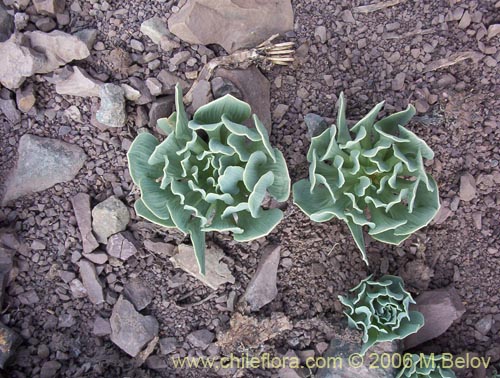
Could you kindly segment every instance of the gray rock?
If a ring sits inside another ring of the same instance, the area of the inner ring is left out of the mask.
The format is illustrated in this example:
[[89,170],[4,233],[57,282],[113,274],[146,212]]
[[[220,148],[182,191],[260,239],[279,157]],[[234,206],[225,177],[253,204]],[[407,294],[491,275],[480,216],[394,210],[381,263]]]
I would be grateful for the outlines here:
[[280,257],[281,246],[269,245],[264,250],[255,273],[247,287],[244,297],[249,304],[252,311],[257,311],[264,306],[272,301],[276,297],[278,292],[276,283],[277,279],[277,273]]
[[33,0],[33,3],[38,14],[54,16],[59,13],[63,13],[65,8],[65,0]]
[[30,84],[25,86],[25,87],[16,91],[16,103],[19,110],[24,113],[28,113],[32,109],[35,104],[36,100],[33,85]]
[[1,99],[0,97],[0,110],[7,119],[11,124],[16,124],[20,122],[21,120],[21,115],[18,109],[17,109],[15,101],[11,99]]
[[0,64],[0,83],[7,88],[12,90],[20,87],[27,77],[29,77],[33,75],[44,67],[46,63],[46,58],[43,54],[25,46],[25,38],[20,35],[13,34],[6,42],[0,42],[0,55],[2,58],[2,64]]
[[213,99],[212,96],[211,87],[210,83],[206,80],[201,80],[196,82],[192,92],[192,103],[191,105],[194,112],[202,106],[207,104]]
[[59,362],[55,360],[51,360],[51,361],[44,362],[41,368],[40,374],[40,378],[51,378],[56,377],[58,376],[58,372],[61,367],[61,365]]
[[132,235],[128,232],[124,232],[120,233],[117,233],[109,237],[107,245],[107,253],[111,256],[125,261],[132,256],[136,254],[138,249],[136,244],[137,244]]
[[83,29],[73,34],[73,35],[80,39],[80,40],[86,44],[87,48],[91,51],[96,41],[98,33],[97,29]]
[[485,336],[489,333],[492,328],[493,324],[493,317],[490,313],[482,318],[475,324],[475,328],[481,335]]
[[136,89],[127,84],[121,84],[121,86],[124,91],[125,98],[130,101],[136,102],[137,101],[141,98],[141,93]]
[[316,27],[314,35],[316,35],[314,36],[322,42],[320,43],[325,43],[327,40],[327,30],[325,26],[323,25]]
[[177,76],[164,69],[160,71],[157,77],[158,80],[162,83],[163,87],[163,91],[168,94],[173,94],[175,91],[175,87],[178,83],[185,93],[190,87],[189,83]]
[[90,205],[90,196],[84,193],[80,193],[75,195],[71,200],[80,233],[82,238],[83,252],[85,253],[89,253],[93,251],[99,247],[99,244],[94,236],[92,232],[92,225]]
[[35,71],[38,73],[46,73],[51,72],[61,66],[63,66],[74,60],[81,60],[86,58],[90,55],[90,51],[86,43],[76,36],[57,30],[47,33],[40,31],[26,32],[25,34],[29,40],[32,48],[37,51],[44,54],[47,58],[45,64],[40,68]]
[[346,10],[342,12],[341,17],[344,22],[349,23],[354,23],[356,22],[353,16],[351,11],[350,10]]
[[161,355],[166,355],[172,353],[177,349],[178,345],[177,339],[174,337],[164,337],[166,338],[162,338],[159,340]]
[[124,290],[123,295],[131,302],[132,302],[137,310],[140,311],[147,307],[153,299],[153,292],[150,287],[146,285],[143,281],[138,278],[133,278],[124,286]]
[[97,274],[95,267],[93,263],[87,260],[83,259],[78,263],[83,284],[84,288],[85,288],[90,301],[94,304],[98,305],[104,302],[103,289],[100,281]]
[[154,43],[159,45],[164,51],[169,51],[175,48],[180,47],[180,44],[170,39],[170,33],[167,28],[166,24],[160,17],[154,17],[147,20],[142,23],[140,28],[141,32],[148,36]]
[[[220,68],[216,70],[215,75],[231,81],[238,89],[242,94],[242,100],[250,104],[253,113],[255,113],[264,125],[270,134],[272,130],[272,124],[270,104],[270,83],[257,67],[253,66],[244,70],[229,70]],[[250,127],[253,127],[253,120],[248,120],[245,124]]]
[[405,350],[412,348],[437,337],[442,334],[451,326],[453,322],[459,319],[465,312],[465,308],[461,301],[459,294],[454,288],[448,288],[428,291],[421,294],[415,299],[416,304],[411,306],[411,311],[418,311],[422,313],[425,319],[425,324],[417,333],[407,336],[404,340]]
[[110,320],[111,326],[111,341],[132,357],[137,356],[145,345],[158,335],[159,328],[157,320],[151,316],[144,316],[137,312],[132,304],[121,296],[114,306]]
[[55,87],[57,93],[63,95],[67,95],[83,97],[98,97],[100,93],[100,89],[103,83],[90,77],[86,71],[81,68],[75,66],[73,67],[73,72],[57,79]]
[[125,105],[125,92],[120,86],[108,83],[101,86],[100,93],[101,104],[99,109],[96,114],[96,119],[101,123],[107,126],[119,128],[125,126],[127,118],[127,115]]
[[86,159],[86,155],[80,147],[54,139],[39,137],[30,134],[26,134],[21,137],[18,149],[18,158],[16,166],[7,179],[5,186],[5,192],[2,202],[4,205],[11,201],[31,193],[42,191],[58,183],[70,181],[74,178],[83,165]]
[[202,350],[206,349],[209,345],[214,339],[216,335],[212,332],[206,329],[200,329],[189,334],[186,338],[186,339],[193,347],[202,349]]
[[324,132],[329,126],[327,122],[320,116],[314,113],[309,113],[303,118],[307,128],[307,135],[309,139],[317,136]]
[[92,211],[92,225],[94,233],[98,242],[105,244],[110,236],[125,230],[130,220],[130,215],[126,206],[119,199],[114,196],[112,196],[95,206]]
[[163,118],[170,116],[173,110],[174,102],[175,100],[173,96],[163,96],[165,97],[160,97],[156,99],[153,103],[149,112],[149,127],[153,130],[156,126],[158,119]]
[[134,101],[139,105],[142,105],[147,104],[152,102],[154,98],[149,91],[147,87],[144,82],[140,79],[136,77],[130,77],[129,80],[131,86],[140,92],[141,95],[138,100]]
[[87,297],[87,291],[84,286],[82,282],[78,279],[75,278],[69,283],[70,289],[74,298],[83,298]]
[[176,67],[185,62],[191,57],[191,55],[189,51],[182,51],[175,53],[170,59],[169,63],[174,66],[176,66]]
[[358,332],[346,329],[339,332],[331,339],[329,347],[323,356],[330,366],[318,369],[315,378],[322,378],[392,378],[396,376],[397,371],[392,367],[386,368],[380,367],[375,369],[369,366],[374,362],[374,355],[380,356],[385,353],[393,354],[402,352],[398,342],[385,342],[374,345],[365,355],[362,364],[358,366],[352,366],[360,361],[360,359],[349,361],[349,356],[359,354],[361,347],[361,337]]
[[254,47],[275,34],[293,30],[293,10],[290,0],[261,1],[257,0],[189,0],[178,13],[171,16],[168,21],[168,30],[188,43],[205,45],[212,44],[220,44],[230,53],[242,48]]
[[211,85],[213,97],[217,99],[226,95],[229,94],[239,99],[243,97],[240,91],[230,80],[220,77],[216,77],[211,80]]
[[89,260],[95,264],[100,265],[104,264],[108,260],[108,256],[106,253],[97,251],[98,252],[88,253],[83,253],[83,257],[87,258]]
[[0,42],[3,42],[8,40],[14,31],[14,20],[13,16],[8,13],[6,8],[2,2],[0,2]]
[[52,18],[48,17],[44,17],[38,19],[35,24],[37,29],[44,32],[49,32],[55,29],[57,25],[56,23]]
[[3,309],[3,298],[4,294],[9,278],[10,273],[13,266],[13,257],[16,251],[11,249],[6,246],[3,246],[0,242],[0,310]]
[[153,96],[157,96],[161,95],[163,90],[163,86],[161,82],[158,79],[154,78],[148,78],[145,83],[148,89]]
[[94,335],[99,337],[106,336],[111,334],[111,327],[109,319],[105,319],[100,316],[96,316],[93,326],[93,331],[92,331]]
[[460,200],[468,202],[475,198],[476,194],[476,182],[474,178],[470,173],[465,173],[467,174],[462,175],[460,181]]
[[489,40],[499,34],[500,34],[500,23],[495,24],[489,25],[487,33],[487,39]]
[[403,89],[406,76],[407,75],[403,72],[401,72],[397,74],[392,81],[392,90],[395,91],[399,91]]

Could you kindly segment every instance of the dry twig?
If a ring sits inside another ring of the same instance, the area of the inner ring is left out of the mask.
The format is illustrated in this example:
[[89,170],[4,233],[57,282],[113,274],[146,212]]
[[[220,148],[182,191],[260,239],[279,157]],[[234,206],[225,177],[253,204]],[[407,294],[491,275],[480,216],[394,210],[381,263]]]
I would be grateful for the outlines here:
[[353,12],[358,13],[369,13],[381,10],[389,7],[394,6],[406,1],[407,0],[387,0],[389,1],[384,1],[379,3],[356,7],[357,8],[353,8]]

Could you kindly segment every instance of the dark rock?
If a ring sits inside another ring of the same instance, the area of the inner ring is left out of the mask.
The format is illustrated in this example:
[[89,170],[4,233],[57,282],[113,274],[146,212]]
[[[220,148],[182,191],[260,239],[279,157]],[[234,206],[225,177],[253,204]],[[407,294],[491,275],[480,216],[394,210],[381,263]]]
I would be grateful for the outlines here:
[[175,100],[173,96],[167,96],[161,97],[156,99],[153,103],[150,110],[149,115],[149,126],[151,129],[155,129],[158,119],[163,118],[169,117],[172,113]]
[[276,297],[278,292],[276,283],[277,279],[277,273],[280,257],[281,246],[269,245],[264,250],[258,266],[248,286],[244,295],[245,300],[249,303],[252,311],[257,311],[264,306],[272,301]]
[[177,339],[174,337],[164,337],[166,338],[162,338],[159,340],[161,355],[166,355],[172,353],[177,349],[178,345]]
[[37,12],[37,13],[45,15],[55,16],[59,13],[63,13],[65,8],[65,0],[33,0],[33,3]]
[[4,114],[8,121],[12,124],[18,124],[21,120],[21,115],[19,111],[16,106],[16,103],[11,99],[7,99],[5,100],[0,98],[0,112]]
[[304,119],[307,129],[307,135],[309,139],[310,139],[319,135],[326,130],[329,126],[327,122],[320,116],[314,113],[309,113],[305,115]]
[[137,253],[137,243],[133,237],[129,232],[123,232],[112,235],[108,240],[107,249],[107,253],[111,256],[125,261],[129,258]]
[[407,336],[404,340],[405,350],[412,348],[437,337],[442,334],[451,326],[453,322],[459,319],[465,312],[465,308],[461,301],[460,296],[454,288],[447,288],[424,292],[415,299],[416,304],[411,306],[411,311],[418,311],[422,313],[425,320],[425,324],[417,333]]
[[230,80],[220,77],[216,77],[211,80],[211,86],[213,97],[216,99],[225,96],[227,93],[241,100],[243,97],[240,91]]
[[109,319],[105,319],[100,316],[96,316],[93,326],[93,331],[92,331],[94,335],[99,337],[106,336],[111,334],[111,327]]
[[[257,67],[253,66],[252,67],[244,70],[229,70],[221,68],[217,69],[214,76],[219,76],[232,82],[242,94],[244,101],[250,104],[253,113],[255,113],[264,125],[270,134],[272,130],[272,123],[270,105],[270,83]],[[245,122],[246,126],[253,127],[253,119]]]
[[132,304],[121,296],[114,306],[110,320],[111,326],[111,341],[132,357],[136,356],[141,352],[142,348],[157,336],[159,329],[158,321],[153,316],[144,316],[137,312]]
[[150,287],[145,284],[138,278],[133,278],[125,285],[123,293],[126,298],[133,303],[136,309],[140,311],[148,306],[151,302],[154,296],[152,291]]
[[61,368],[61,364],[58,361],[52,360],[44,363],[41,368],[40,374],[40,378],[52,378],[57,377],[59,369]]
[[206,349],[209,345],[214,339],[215,337],[214,333],[206,329],[200,329],[189,334],[186,338],[186,339],[193,347],[202,349],[202,350]]
[[9,202],[28,194],[41,191],[51,187],[55,184],[72,180],[76,175],[83,165],[86,159],[86,155],[80,147],[62,141],[26,134],[21,137],[18,149],[18,160],[15,168],[7,180],[3,201],[3,206]]
[[0,323],[0,368],[3,369],[8,361],[13,355],[17,346],[21,344],[21,339],[18,334],[2,323]]
[[179,84],[184,93],[185,92],[190,89],[189,83],[177,76],[164,69],[158,73],[157,79],[162,83],[163,87],[163,91],[168,94],[174,94],[176,84]]
[[139,91],[141,95],[138,100],[135,101],[136,104],[141,105],[147,104],[152,102],[154,98],[149,91],[149,90],[145,84],[142,80],[136,77],[129,77],[129,82],[132,87]]
[[195,85],[192,92],[192,104],[191,104],[193,111],[195,111],[202,106],[208,104],[212,99],[211,86],[209,82],[205,80],[200,80],[193,85]]
[[5,41],[8,40],[14,31],[14,19],[7,11],[7,9],[1,1],[0,4],[0,43]]

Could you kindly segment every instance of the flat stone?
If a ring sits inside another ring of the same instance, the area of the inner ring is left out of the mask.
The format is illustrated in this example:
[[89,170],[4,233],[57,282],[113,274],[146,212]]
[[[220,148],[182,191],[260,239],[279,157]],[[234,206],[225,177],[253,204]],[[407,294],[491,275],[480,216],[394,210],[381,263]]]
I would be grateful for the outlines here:
[[143,281],[138,278],[133,278],[125,285],[123,293],[126,298],[134,304],[135,308],[139,311],[143,310],[145,308],[150,304],[154,297],[153,292],[150,287],[146,285]]
[[142,348],[158,335],[159,325],[156,319],[152,316],[144,316],[137,312],[132,304],[121,296],[114,306],[110,320],[111,326],[111,341],[132,357],[136,356],[141,352]]
[[26,87],[16,90],[16,103],[19,110],[24,113],[28,113],[32,109],[35,104],[36,99],[33,86],[32,84],[24,86]]
[[148,78],[145,83],[150,92],[153,96],[157,96],[161,95],[163,90],[163,86],[161,82],[158,79],[154,78]]
[[92,225],[90,203],[90,196],[85,193],[80,193],[71,198],[71,200],[80,233],[82,238],[83,252],[85,253],[89,253],[93,251],[99,247],[99,244],[96,239],[92,232]]
[[144,82],[140,79],[136,77],[129,77],[129,81],[131,86],[140,92],[141,95],[138,100],[134,101],[139,105],[142,105],[147,104],[152,102],[154,98],[149,91],[147,87]]
[[476,182],[474,178],[470,173],[466,173],[461,176],[460,183],[460,200],[468,202],[475,198],[476,194]]
[[96,316],[93,326],[93,331],[92,331],[95,336],[101,337],[106,336],[111,334],[111,327],[109,319],[105,319],[100,316]]
[[99,94],[101,101],[100,107],[96,114],[97,121],[109,127],[118,128],[125,126],[127,118],[127,115],[125,105],[125,92],[120,86],[108,83],[101,86],[100,89]]
[[78,279],[74,279],[69,282],[70,289],[74,298],[83,298],[87,297],[88,294],[86,289],[82,282]]
[[138,250],[137,243],[130,232],[122,232],[121,233],[117,233],[109,237],[107,245],[107,253],[111,256],[125,261],[132,256],[136,254]]
[[95,264],[100,265],[105,264],[108,260],[108,256],[106,253],[97,251],[99,252],[87,253],[83,253],[83,257],[87,258],[87,259]]
[[289,106],[285,104],[278,104],[274,110],[272,114],[272,116],[274,120],[279,122],[287,112],[289,108]]
[[85,97],[99,97],[100,89],[103,83],[92,78],[84,69],[74,66],[72,72],[67,76],[56,81],[55,89],[58,94]]
[[404,340],[405,350],[412,348],[437,337],[445,332],[451,326],[453,322],[459,319],[465,312],[465,308],[461,301],[459,294],[454,288],[447,288],[423,292],[415,299],[416,304],[411,306],[411,311],[418,311],[422,313],[425,319],[425,324],[417,333],[407,336]]
[[190,88],[189,83],[172,73],[164,69],[158,73],[157,79],[162,83],[164,93],[169,94],[175,94],[175,87],[178,83],[183,91],[183,92],[187,92]]
[[74,60],[81,60],[86,58],[91,54],[86,43],[76,36],[57,30],[48,33],[39,31],[27,32],[25,34],[29,40],[32,48],[37,51],[44,54],[47,58],[46,62],[41,68],[37,69],[36,73],[46,73],[51,72],[61,66],[63,66]]
[[277,296],[278,292],[276,283],[277,281],[277,272],[279,264],[281,247],[274,245],[269,245],[263,250],[262,255],[256,270],[250,282],[247,287],[244,297],[249,304],[252,311],[257,311],[264,306],[272,301]]
[[459,28],[461,29],[465,29],[469,27],[471,23],[472,20],[469,11],[466,10],[463,14],[463,15],[458,25]]
[[188,43],[205,45],[212,44],[218,44],[224,47],[226,51],[231,52],[244,48],[254,47],[275,34],[284,33],[293,29],[293,10],[290,0],[261,1],[257,0],[189,0],[178,13],[172,15],[168,21],[168,30]]
[[21,137],[18,149],[18,158],[16,166],[7,179],[5,193],[2,202],[4,205],[11,201],[31,193],[42,191],[58,183],[66,182],[72,180],[82,167],[86,159],[86,155],[80,147],[54,139],[40,137],[28,134],[26,134]]
[[207,104],[213,99],[212,94],[211,87],[210,83],[206,80],[200,80],[194,84],[195,86],[192,93],[192,103],[191,105],[194,112],[202,106]]
[[488,27],[487,35],[487,39],[489,40],[500,34],[500,23],[498,24],[493,24]]
[[351,11],[350,10],[346,10],[341,13],[342,22],[343,21],[347,23],[354,23],[356,22],[353,16]]
[[190,333],[186,338],[186,339],[193,347],[202,349],[202,350],[206,349],[209,345],[214,339],[216,335],[212,332],[206,329],[201,329]]
[[149,126],[152,130],[155,128],[159,119],[169,117],[172,113],[175,101],[174,96],[163,96],[165,97],[160,97],[156,99],[153,103],[149,112]]
[[130,220],[130,215],[127,207],[115,196],[111,196],[104,201],[95,206],[92,211],[92,227],[95,235],[98,242],[105,244],[110,236],[125,230]]
[[30,48],[23,45],[27,43],[24,36],[13,34],[10,38],[4,42],[0,42],[0,55],[2,58],[2,64],[0,64],[0,83],[8,89],[14,90],[20,87],[27,77],[29,77],[40,71],[46,65],[46,59],[45,55]]
[[161,242],[154,242],[150,240],[144,240],[144,246],[147,250],[156,254],[160,256],[166,256],[171,257],[176,253],[174,253],[176,246],[173,244]]
[[211,80],[211,86],[213,97],[217,99],[226,95],[229,94],[241,100],[243,97],[240,91],[230,80],[220,77],[216,77]]
[[214,248],[207,248],[205,252],[205,267],[206,271],[204,276],[199,272],[199,268],[195,256],[194,251],[192,246],[181,244],[178,248],[178,253],[169,259],[174,265],[174,266],[182,269],[196,278],[211,288],[215,290],[221,285],[228,282],[233,284],[235,280],[226,263],[220,262],[224,254],[222,250]]
[[320,40],[321,43],[325,43],[327,40],[327,30],[325,26],[323,25],[316,27],[315,32],[314,34],[316,38]]
[[33,0],[33,3],[37,12],[37,13],[45,15],[56,16],[56,14],[64,13],[65,5],[65,0]]
[[176,53],[175,53],[169,61],[170,64],[177,67],[178,66],[183,63],[187,62],[191,57],[191,55],[189,51],[181,51]]
[[17,109],[15,101],[11,99],[1,99],[0,97],[0,110],[10,123],[14,125],[17,124],[21,121],[21,115],[18,109]]
[[8,40],[14,31],[14,17],[7,12],[7,9],[1,1],[0,3],[0,42],[4,42],[4,41]]
[[[252,109],[252,113],[255,113],[264,125],[270,134],[272,130],[272,122],[270,104],[270,83],[257,67],[253,66],[244,70],[229,70],[220,68],[216,70],[214,76],[218,76],[226,79],[232,82],[242,94],[242,100],[248,103]],[[253,127],[253,120],[249,120],[244,123],[249,127]]]
[[49,32],[55,29],[57,26],[56,22],[51,18],[49,17],[44,17],[39,19],[38,19],[35,24],[38,30],[45,32]]
[[141,98],[141,93],[136,89],[127,84],[121,84],[121,86],[124,91],[125,98],[130,101],[136,102],[137,101]]
[[304,119],[307,129],[307,135],[309,139],[317,136],[324,132],[329,126],[327,122],[324,119],[324,118],[314,113],[309,113],[305,115]]
[[493,324],[493,317],[490,313],[482,318],[475,324],[475,328],[481,335],[485,336],[489,333],[492,328]]
[[395,77],[392,82],[392,90],[397,91],[399,91],[403,89],[406,76],[407,75],[403,72],[399,72]]
[[50,360],[52,361],[48,361],[44,362],[41,368],[40,373],[40,378],[51,378],[56,377],[58,376],[58,372],[62,366],[59,362],[55,360]]
[[88,29],[83,29],[76,32],[73,35],[77,37],[83,42],[85,43],[90,52],[93,48],[97,38],[98,33],[97,29],[87,28]]
[[95,267],[93,263],[87,260],[83,259],[78,264],[82,281],[87,293],[89,299],[93,304],[98,305],[104,302],[103,289],[100,281],[97,274]]
[[142,33],[149,37],[153,42],[161,47],[165,51],[171,51],[172,49],[180,47],[180,44],[170,39],[170,32],[169,32],[165,22],[161,18],[157,17],[153,17],[143,22],[140,29]]
[[159,341],[160,347],[160,351],[162,355],[166,355],[172,353],[177,349],[178,345],[177,339],[174,337],[164,337],[166,338],[161,338]]

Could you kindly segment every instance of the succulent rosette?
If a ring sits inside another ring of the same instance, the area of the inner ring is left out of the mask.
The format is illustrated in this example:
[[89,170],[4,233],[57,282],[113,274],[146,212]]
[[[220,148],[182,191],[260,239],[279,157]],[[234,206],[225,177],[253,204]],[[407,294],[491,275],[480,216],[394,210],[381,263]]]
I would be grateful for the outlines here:
[[127,154],[131,176],[135,184],[140,188],[141,198],[135,202],[135,209],[138,215],[162,226],[176,228],[190,235],[200,271],[205,273],[205,233],[211,231],[230,231],[237,241],[248,241],[267,235],[282,220],[283,212],[277,208],[263,209],[262,202],[270,196],[279,201],[286,201],[290,191],[290,180],[286,164],[281,152],[271,146],[267,131],[257,116],[253,115],[254,129],[241,124],[251,117],[251,107],[229,94],[199,108],[190,122],[184,109],[180,87],[176,86],[176,111],[167,119],[159,119],[158,126],[169,136],[162,142],[149,133],[140,133],[132,144]]
[[409,335],[417,332],[424,324],[424,317],[420,312],[408,310],[411,303],[415,303],[410,293],[405,291],[403,280],[398,276],[385,275],[377,281],[370,276],[360,282],[355,288],[351,289],[353,298],[339,296],[341,303],[348,309],[343,313],[347,314],[349,326],[363,332],[363,345],[360,353],[365,354],[368,349],[377,343],[402,339]]
[[309,178],[299,181],[293,185],[294,202],[315,222],[324,222],[336,217],[346,222],[365,261],[368,265],[362,227],[367,226],[371,237],[382,242],[397,245],[431,221],[439,209],[439,195],[436,181],[425,171],[424,159],[433,159],[434,153],[423,140],[404,127],[416,112],[410,104],[406,110],[387,116],[377,122],[376,118],[384,103],[379,103],[363,118],[349,129],[346,120],[346,108],[343,94],[339,96],[337,122],[317,136],[312,138],[307,157],[309,164]]
[[412,354],[410,359],[410,355],[404,355],[403,364],[402,362],[403,368],[397,373],[396,378],[455,378],[456,376],[453,370],[449,368],[442,368],[442,356],[433,354],[429,355],[419,354],[421,355]]

